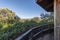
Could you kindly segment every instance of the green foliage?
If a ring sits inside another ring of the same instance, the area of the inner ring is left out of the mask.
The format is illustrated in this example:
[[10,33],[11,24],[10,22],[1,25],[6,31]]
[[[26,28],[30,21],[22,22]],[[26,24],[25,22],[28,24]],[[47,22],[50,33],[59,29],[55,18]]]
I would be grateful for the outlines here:
[[40,15],[43,20],[46,21],[47,20],[49,22],[54,22],[54,13],[52,11],[49,15],[49,13],[43,14],[43,13]]
[[2,27],[2,22],[0,22],[0,30]]
[[41,15],[40,13],[41,19],[46,20],[48,20],[50,16],[50,14],[46,13],[47,14],[42,13]]
[[37,26],[38,23],[34,21],[30,20],[32,21],[28,21],[24,23],[24,25],[29,27],[36,26]]
[[[42,20],[40,18],[37,17],[32,18],[31,20],[28,20],[28,19],[21,19],[18,16],[15,16],[15,13],[8,9],[2,9],[0,10],[0,18],[1,20],[0,20],[1,22],[0,22],[0,40],[12,40],[13,37],[16,36],[19,33],[19,34],[33,27],[38,26],[38,25],[48,24],[48,23],[52,23],[52,22],[48,22],[47,20]],[[50,19],[53,19],[51,15]],[[2,15],[2,12],[3,12],[3,15]],[[6,13],[4,14],[4,13]],[[5,15],[6,14],[6,16]],[[3,15],[4,15],[4,16]],[[5,17],[4,16],[5,16]],[[43,18],[44,18],[44,17]]]
[[20,18],[17,16],[16,16],[14,12],[6,8],[2,9],[0,9],[0,21],[2,21],[6,23],[9,19],[10,21],[13,20],[17,20],[17,22]]
[[12,26],[9,25],[8,27],[3,30],[0,30],[0,40],[11,40],[11,38],[19,32],[20,33],[25,32],[23,31],[27,30],[27,28],[31,27],[36,25],[37,23],[33,21],[29,21],[31,22],[20,23],[22,22],[17,22]]

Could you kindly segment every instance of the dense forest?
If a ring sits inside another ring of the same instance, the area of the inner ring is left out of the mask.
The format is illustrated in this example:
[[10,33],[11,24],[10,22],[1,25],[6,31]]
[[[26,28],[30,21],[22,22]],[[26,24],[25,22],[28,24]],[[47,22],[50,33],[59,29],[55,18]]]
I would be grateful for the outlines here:
[[7,9],[9,8],[0,8],[0,40],[11,40],[17,36],[21,34],[27,30],[33,27],[35,27],[39,25],[50,23],[54,23],[54,19],[53,15],[54,15],[52,11],[50,14],[46,13],[47,14],[41,13],[40,16],[42,17],[34,17],[30,19],[23,19],[19,17],[14,13],[16,12],[12,12],[14,11]]

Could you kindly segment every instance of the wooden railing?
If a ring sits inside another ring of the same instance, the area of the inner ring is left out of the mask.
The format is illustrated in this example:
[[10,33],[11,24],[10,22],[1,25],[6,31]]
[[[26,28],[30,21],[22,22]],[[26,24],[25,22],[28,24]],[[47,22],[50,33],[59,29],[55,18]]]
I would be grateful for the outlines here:
[[[44,25],[39,26],[35,27],[34,27],[30,29],[26,32],[20,36],[15,39],[16,40],[33,40],[37,38],[36,36],[37,36],[41,33],[45,32],[46,31],[50,31],[54,30],[54,25],[52,24],[46,24]],[[43,35],[43,34],[42,33],[42,35]]]

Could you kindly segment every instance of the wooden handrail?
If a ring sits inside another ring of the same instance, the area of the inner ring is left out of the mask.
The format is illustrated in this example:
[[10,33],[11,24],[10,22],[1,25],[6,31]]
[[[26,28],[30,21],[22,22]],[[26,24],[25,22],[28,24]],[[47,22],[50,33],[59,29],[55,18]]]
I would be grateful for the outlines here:
[[[51,29],[55,29],[53,28],[48,28],[47,26],[53,25],[51,24],[44,24],[46,25],[42,25],[35,27],[32,28],[20,36],[15,39],[16,40],[30,40],[34,39],[34,37],[43,32]],[[37,32],[37,30],[38,30],[38,31]]]

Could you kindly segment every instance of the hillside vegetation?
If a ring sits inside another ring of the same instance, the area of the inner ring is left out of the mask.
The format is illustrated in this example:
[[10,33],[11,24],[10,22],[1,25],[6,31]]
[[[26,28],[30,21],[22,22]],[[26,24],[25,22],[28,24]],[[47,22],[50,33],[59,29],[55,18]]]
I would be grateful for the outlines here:
[[[52,16],[53,17],[52,15],[51,17],[52,13],[48,18],[48,20],[43,19],[44,17],[43,18],[44,15],[41,16],[41,18],[37,17],[36,17],[29,19],[22,19],[18,17],[15,13],[14,11],[13,13],[13,11],[6,8],[4,8],[2,9],[1,7],[0,12],[0,40],[12,40],[17,36],[29,29],[36,26],[48,23],[53,23],[52,19],[53,20]],[[46,15],[45,17],[47,17]]]

